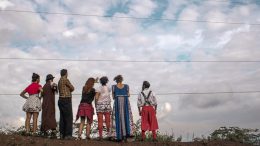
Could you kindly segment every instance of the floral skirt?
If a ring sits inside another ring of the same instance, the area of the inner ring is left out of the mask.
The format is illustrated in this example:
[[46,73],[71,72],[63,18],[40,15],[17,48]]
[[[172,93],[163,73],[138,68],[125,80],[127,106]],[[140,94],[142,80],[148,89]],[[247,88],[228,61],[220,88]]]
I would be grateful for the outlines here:
[[28,112],[40,112],[42,107],[41,102],[41,101],[38,94],[33,94],[35,95],[30,95],[29,98],[28,98],[23,106],[23,111]]
[[112,112],[111,103],[110,101],[105,101],[103,102],[97,102],[96,105],[96,112],[98,113],[103,112],[101,113]]

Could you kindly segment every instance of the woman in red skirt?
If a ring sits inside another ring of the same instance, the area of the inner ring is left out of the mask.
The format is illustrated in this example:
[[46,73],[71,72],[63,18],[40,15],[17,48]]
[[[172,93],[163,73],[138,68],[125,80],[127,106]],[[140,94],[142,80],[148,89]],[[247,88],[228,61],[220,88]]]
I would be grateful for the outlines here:
[[149,130],[150,131],[152,131],[153,139],[153,141],[157,141],[156,138],[156,131],[158,128],[158,124],[156,116],[157,106],[157,101],[155,96],[153,92],[149,89],[150,85],[151,84],[147,81],[144,81],[143,84],[142,88],[142,92],[139,94],[137,103],[139,111],[139,115],[141,116],[141,124],[142,136],[142,140],[146,139],[145,138],[145,132]]
[[79,106],[78,109],[76,120],[76,122],[79,117],[81,118],[81,120],[79,128],[79,133],[78,138],[81,139],[81,136],[84,124],[85,124],[85,120],[87,119],[86,132],[86,138],[89,139],[90,139],[90,131],[91,125],[93,121],[94,110],[92,104],[93,101],[96,93],[95,94],[95,89],[93,88],[95,80],[94,78],[89,78],[86,83],[84,87],[83,86],[82,94],[82,98]]

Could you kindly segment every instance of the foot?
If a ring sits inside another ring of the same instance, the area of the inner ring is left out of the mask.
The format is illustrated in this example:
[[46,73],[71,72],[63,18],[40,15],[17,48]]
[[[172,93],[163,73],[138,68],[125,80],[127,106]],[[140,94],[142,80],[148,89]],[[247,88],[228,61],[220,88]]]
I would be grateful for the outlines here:
[[98,141],[103,141],[103,139],[104,138],[100,137],[99,136]]
[[52,139],[56,139],[57,137],[56,133],[54,132],[52,132],[50,138]]
[[74,140],[74,137],[70,136],[65,136],[65,138],[63,139],[68,140]]
[[124,135],[123,139],[123,143],[124,141],[126,144],[127,140],[127,139]]

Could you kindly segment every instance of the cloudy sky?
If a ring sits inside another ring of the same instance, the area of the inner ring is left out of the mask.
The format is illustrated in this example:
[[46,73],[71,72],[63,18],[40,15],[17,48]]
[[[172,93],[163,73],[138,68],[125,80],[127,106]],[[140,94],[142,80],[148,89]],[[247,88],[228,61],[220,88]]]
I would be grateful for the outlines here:
[[[159,95],[157,97],[159,106],[158,117],[161,132],[174,132],[176,136],[181,135],[185,138],[190,138],[193,132],[196,136],[207,135],[221,126],[237,126],[245,128],[260,128],[260,93],[202,94],[178,94],[160,95],[166,93],[178,93],[258,91],[260,86],[260,67],[259,62],[191,62],[186,61],[259,61],[260,55],[260,0],[138,0],[90,0],[86,1],[66,0],[58,0],[54,1],[48,0],[0,0],[0,59],[0,69],[1,73],[0,80],[0,94],[19,94],[29,83],[33,72],[39,73],[42,80],[40,84],[44,84],[45,76],[50,73],[56,76],[55,81],[58,82],[60,69],[67,68],[69,72],[69,78],[76,88],[75,94],[79,93],[88,77],[99,77],[105,75],[109,77],[111,85],[113,77],[121,73],[124,77],[124,82],[129,84],[132,94],[139,93],[143,79],[151,82],[152,90]],[[25,114],[22,110],[22,105],[26,101],[17,95],[0,95],[0,122],[2,126],[8,123],[15,126],[23,124]],[[163,61],[161,62],[117,62],[75,61],[18,60],[5,58],[56,59],[94,60]],[[131,95],[130,99],[134,114],[134,120],[138,119],[136,103],[136,95]],[[73,111],[75,115],[80,99],[80,95],[74,95],[73,100]],[[7,10],[62,13],[64,14],[31,13],[12,11]],[[86,16],[74,15],[63,15],[68,14],[81,14]],[[183,62],[166,62],[173,61],[185,61]],[[149,18],[147,19],[132,19],[137,18]],[[102,16],[114,16],[112,17],[100,17]],[[57,108],[57,119],[59,117]]]

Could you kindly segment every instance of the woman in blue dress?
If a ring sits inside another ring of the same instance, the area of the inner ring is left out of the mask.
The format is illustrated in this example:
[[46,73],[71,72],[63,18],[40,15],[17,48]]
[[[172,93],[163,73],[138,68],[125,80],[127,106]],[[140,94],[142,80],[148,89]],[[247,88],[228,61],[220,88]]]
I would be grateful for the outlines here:
[[114,100],[114,103],[112,117],[112,136],[114,136],[117,141],[123,141],[127,142],[127,138],[133,136],[133,118],[130,104],[129,99],[130,94],[129,93],[129,87],[127,84],[123,84],[123,77],[120,75],[117,76],[113,79],[115,80],[117,84],[112,86],[112,96]]

